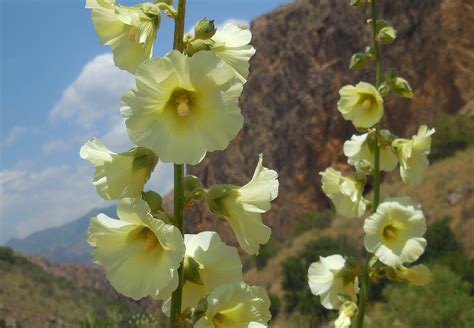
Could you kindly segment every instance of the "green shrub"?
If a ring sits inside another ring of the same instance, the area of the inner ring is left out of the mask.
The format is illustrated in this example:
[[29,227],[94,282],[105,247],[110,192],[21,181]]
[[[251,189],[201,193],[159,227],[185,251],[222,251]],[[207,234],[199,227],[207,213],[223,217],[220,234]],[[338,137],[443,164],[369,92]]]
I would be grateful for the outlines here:
[[272,238],[271,238],[268,243],[264,244],[260,248],[259,254],[255,257],[255,262],[257,269],[261,269],[265,267],[269,259],[270,259],[277,254],[280,248],[279,242]]
[[271,303],[270,309],[271,315],[272,313],[272,318],[274,318],[279,314],[281,306],[281,302],[279,297],[271,293],[268,293],[269,298]]
[[433,161],[452,156],[456,151],[465,149],[469,146],[474,144],[474,116],[459,114],[453,115],[445,115],[435,122],[434,126],[436,132],[432,139],[431,153],[430,157]]
[[384,295],[387,301],[385,308],[386,319],[390,322],[399,321],[403,327],[443,328],[448,327],[471,328],[474,321],[474,298],[470,296],[471,285],[468,282],[462,281],[461,277],[447,268],[442,266],[437,266],[433,268],[433,281],[429,284],[425,286],[416,286],[406,283],[390,284],[384,291]]
[[15,262],[15,256],[13,251],[11,248],[7,247],[0,246],[0,261],[3,261],[11,264]]
[[321,306],[319,298],[311,293],[308,284],[307,274],[310,264],[319,260],[319,256],[327,256],[335,254],[342,254],[346,256],[354,255],[354,247],[352,247],[342,238],[338,239],[322,238],[308,244],[303,252],[293,257],[286,259],[282,264],[282,286],[285,291],[284,303],[286,312],[291,313],[295,311],[306,317],[310,322],[310,326],[314,326],[322,319],[327,318],[328,312]]
[[292,236],[295,237],[300,235],[308,230],[317,229],[321,230],[329,227],[331,223],[334,216],[334,212],[330,210],[324,210],[326,211],[318,212],[308,213],[304,215],[299,219],[295,225],[292,230]]

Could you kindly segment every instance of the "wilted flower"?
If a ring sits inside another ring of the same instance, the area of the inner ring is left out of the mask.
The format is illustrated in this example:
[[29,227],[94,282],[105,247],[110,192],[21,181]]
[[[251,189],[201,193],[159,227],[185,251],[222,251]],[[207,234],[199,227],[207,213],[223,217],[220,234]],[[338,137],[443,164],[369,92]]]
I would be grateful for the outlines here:
[[380,121],[384,114],[383,99],[375,87],[368,83],[364,82],[359,82],[356,86],[348,85],[340,89],[339,93],[341,98],[336,105],[344,118],[344,119],[352,121],[355,127],[362,128],[367,128],[371,127]]
[[85,143],[81,148],[80,153],[81,158],[90,161],[96,169],[93,182],[100,196],[106,199],[117,199],[121,197],[130,197],[135,198],[140,197],[145,184],[149,178],[158,161],[158,157],[149,149],[141,147],[136,147],[126,152],[120,153],[115,153],[111,151],[98,139],[95,138]]
[[429,164],[427,156],[429,155],[431,146],[431,137],[434,133],[436,129],[429,129],[423,124],[419,129],[417,135],[413,136],[412,139],[395,139],[392,144],[393,148],[396,150],[400,164],[400,173],[402,180],[406,183],[414,184],[419,183],[423,179],[424,173]]
[[250,43],[252,37],[251,32],[247,27],[233,23],[227,23],[220,29],[218,29],[211,39],[215,43],[211,44],[211,49],[216,55],[233,68],[237,75],[242,81],[246,81],[249,73],[249,62],[251,58],[255,53],[255,49]]
[[378,206],[377,211],[365,220],[364,227],[365,235],[364,240],[364,244],[368,252],[372,253],[383,263],[389,266],[395,266],[416,261],[423,252],[426,246],[426,240],[422,237],[426,230],[426,224],[425,219],[419,205],[415,205],[407,198],[400,198],[386,200]]
[[325,172],[319,172],[322,177],[322,189],[329,199],[330,198],[338,214],[348,218],[355,218],[363,215],[367,207],[366,202],[362,195],[365,183],[352,177],[345,177],[340,172],[335,170],[332,168],[327,168]]
[[[197,306],[200,299],[210,293],[216,288],[222,284],[242,281],[242,265],[237,250],[233,247],[231,247],[222,242],[219,236],[216,232],[205,231],[195,235],[185,234],[185,244],[186,248],[184,264],[184,274],[185,280],[183,288],[182,309],[193,308]],[[163,304],[163,312],[169,314],[171,298]]]
[[[357,162],[362,160],[367,161],[371,163],[371,167],[374,168],[374,154],[373,150],[370,146],[368,140],[369,133],[367,133],[360,135],[353,135],[352,138],[344,143],[344,153],[348,158],[348,163],[355,166]],[[381,170],[389,172],[395,169],[398,163],[397,157],[394,153],[390,144],[384,144],[380,146],[380,160],[379,164]]]
[[243,119],[238,106],[238,99],[242,91],[242,83],[236,79],[234,74],[227,65],[222,65],[218,57],[211,52],[200,52],[189,58],[177,51],[172,51],[163,58],[154,58],[141,64],[136,73],[136,86],[122,97],[122,116],[127,118],[126,123],[129,135],[133,142],[139,146],[147,147],[155,151],[163,162],[173,162],[179,164],[198,164],[208,151],[223,150],[236,135],[243,125]]
[[432,275],[430,269],[424,265],[420,264],[409,267],[406,267],[402,265],[387,268],[387,275],[390,279],[394,280],[398,280],[407,281],[415,285],[423,286],[431,282]]
[[260,244],[264,244],[269,240],[271,233],[271,229],[262,223],[262,214],[271,209],[271,203],[278,195],[278,176],[277,172],[263,167],[263,156],[260,155],[258,163],[251,181],[242,187],[227,185],[217,185],[212,187],[209,191],[207,200],[210,208],[215,214],[222,216],[228,221],[232,228],[241,247],[249,254],[258,254]]
[[150,209],[144,200],[125,198],[120,200],[117,206],[117,212],[119,219],[113,219],[103,214],[91,219],[88,231],[88,243],[95,248],[92,252],[93,262],[104,267],[108,279],[112,285],[119,293],[137,300],[147,296],[162,299],[167,299],[178,285],[178,280],[175,272],[179,267],[185,253],[183,238],[179,230],[173,225],[165,224],[162,220],[154,218],[150,213]]
[[160,14],[159,9],[152,4],[144,4],[132,7],[118,6],[114,0],[86,0],[86,8],[92,9],[92,20],[101,43],[111,46],[114,58],[115,65],[120,68],[128,71],[134,73],[140,63],[151,57],[157,29],[160,23]]
[[263,288],[255,286],[249,286],[242,282],[238,283],[226,284],[220,286],[207,296],[207,309],[202,317],[195,323],[194,328],[220,328],[265,327],[271,318],[271,314],[269,310],[270,305],[270,301],[266,292]]
[[346,261],[341,255],[337,254],[326,257],[321,256],[319,261],[311,264],[308,271],[308,276],[309,286],[313,294],[320,296],[321,304],[328,309],[338,309],[341,305],[342,302],[340,296],[343,295],[355,301],[358,290],[358,280],[355,274],[350,270],[346,270]]

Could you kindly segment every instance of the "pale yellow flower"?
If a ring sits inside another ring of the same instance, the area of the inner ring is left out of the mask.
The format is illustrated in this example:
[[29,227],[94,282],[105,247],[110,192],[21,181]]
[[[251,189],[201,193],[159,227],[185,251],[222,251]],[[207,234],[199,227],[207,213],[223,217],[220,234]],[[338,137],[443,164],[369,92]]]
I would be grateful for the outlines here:
[[362,193],[364,188],[364,182],[351,177],[345,177],[340,172],[335,170],[332,168],[327,168],[325,172],[319,172],[322,177],[322,187],[323,191],[331,200],[335,207],[337,213],[348,218],[357,218],[363,215],[367,206],[367,202],[363,197]]
[[230,22],[219,28],[211,39],[214,43],[211,44],[211,49],[216,55],[233,68],[238,77],[243,81],[246,81],[249,73],[249,62],[251,58],[255,53],[255,49],[250,43],[252,36],[250,28]]
[[[186,248],[185,257],[185,265],[184,274],[185,280],[183,288],[182,309],[184,311],[189,308],[195,308],[201,298],[212,292],[216,288],[222,284],[242,281],[242,265],[240,258],[236,249],[225,244],[216,232],[206,231],[195,235],[186,234],[184,239]],[[170,305],[171,298],[163,304],[163,312],[169,315]]]
[[221,328],[266,327],[268,322],[271,318],[271,314],[269,310],[270,305],[270,301],[266,292],[263,288],[255,286],[249,286],[242,282],[222,285],[207,296],[207,309],[204,315],[195,323],[194,328]]
[[431,282],[432,276],[431,272],[427,266],[421,264],[419,265],[415,265],[410,267],[406,267],[402,265],[396,266],[390,269],[389,274],[390,272],[389,278],[393,280],[402,280],[407,281],[415,285],[423,286]]
[[80,153],[80,157],[92,163],[96,169],[93,182],[100,196],[106,199],[117,199],[121,197],[130,197],[135,198],[140,197],[145,184],[149,178],[158,161],[158,157],[151,150],[141,147],[136,147],[126,152],[120,153],[115,153],[111,151],[98,139],[95,138],[85,143],[81,148]]
[[88,231],[88,243],[95,248],[92,252],[93,262],[100,265],[105,269],[106,275],[111,284],[119,293],[136,300],[149,296],[160,299],[167,299],[178,285],[178,280],[175,272],[178,268],[185,252],[183,238],[180,232],[175,226],[166,224],[161,220],[153,217],[147,203],[140,199],[122,198],[117,205],[117,212],[119,219],[113,219],[103,214],[91,219]]
[[263,167],[263,157],[261,154],[252,179],[247,184],[241,187],[226,185],[217,185],[210,189],[207,200],[211,210],[216,214],[224,217],[231,226],[242,249],[249,254],[258,254],[260,244],[264,244],[269,240],[271,233],[271,229],[262,223],[262,214],[270,210],[272,201],[278,196],[278,176],[277,172]]
[[319,261],[311,264],[308,270],[308,280],[311,291],[314,295],[318,295],[323,306],[328,309],[337,309],[341,306],[342,302],[339,296],[344,295],[355,301],[359,290],[357,277],[351,275],[350,278],[343,273],[347,261],[340,255],[337,254],[326,257],[321,256]]
[[[360,135],[353,135],[350,140],[346,141],[344,144],[344,153],[348,158],[348,163],[352,165],[356,165],[358,161],[368,161],[371,165],[372,168],[374,168],[374,153],[369,146],[367,138],[368,137],[368,133]],[[380,170],[389,172],[395,169],[398,163],[398,159],[392,149],[391,145],[387,144],[380,147]]]
[[340,99],[337,104],[338,109],[341,113],[345,120],[351,120],[355,127],[362,128],[367,128],[371,127],[380,121],[384,114],[383,99],[375,87],[369,83],[363,82],[359,82],[356,86],[348,85],[340,89],[339,93],[340,95]]
[[427,157],[429,155],[431,146],[431,136],[435,133],[435,129],[429,129],[423,124],[419,129],[417,134],[410,139],[395,139],[392,144],[397,153],[400,165],[400,174],[403,181],[410,184],[416,184],[422,181],[426,169],[429,165],[429,161]]
[[150,11],[151,4],[145,4],[132,7],[118,6],[114,0],[86,0],[86,8],[91,9],[92,20],[101,43],[107,45],[111,46],[114,58],[115,65],[120,68],[128,71],[134,73],[140,63],[151,57],[153,49],[153,45],[156,38],[156,31],[159,26],[160,20],[159,12]]
[[237,103],[243,86],[228,66],[224,64],[212,51],[200,52],[189,58],[177,51],[172,51],[163,58],[154,58],[143,63],[136,72],[136,86],[122,97],[122,114],[125,118],[130,138],[136,145],[150,148],[158,154],[163,162],[171,162],[179,164],[198,164],[208,151],[224,150],[243,126],[243,118]]
[[345,301],[341,306],[339,310],[339,315],[337,319],[335,320],[334,324],[335,328],[350,328],[351,324],[351,320],[355,315],[357,311],[357,305],[353,302],[349,301]]
[[423,237],[426,230],[426,224],[424,216],[419,205],[415,205],[407,198],[400,198],[386,200],[378,206],[377,211],[365,220],[364,227],[365,235],[364,240],[364,244],[368,252],[372,253],[383,263],[389,266],[395,266],[416,261],[423,252],[426,246],[426,241]]

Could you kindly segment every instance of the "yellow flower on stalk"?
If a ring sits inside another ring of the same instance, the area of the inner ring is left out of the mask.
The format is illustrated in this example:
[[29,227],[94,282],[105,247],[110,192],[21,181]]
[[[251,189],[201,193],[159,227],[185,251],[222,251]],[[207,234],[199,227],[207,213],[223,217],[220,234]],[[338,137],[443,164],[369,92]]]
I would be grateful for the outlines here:
[[322,176],[322,188],[327,197],[330,198],[335,207],[337,213],[348,218],[357,218],[363,215],[367,207],[367,200],[364,199],[362,195],[365,183],[364,181],[356,179],[353,177],[346,177],[341,174],[341,172],[337,171],[332,168],[328,168],[323,172],[318,173]]
[[379,205],[376,212],[366,219],[364,223],[364,232],[365,230],[364,244],[367,251],[373,253],[380,261],[388,266],[397,266],[416,261],[423,252],[427,243],[423,236],[426,230],[426,224],[424,216],[419,205],[413,204],[409,198],[398,198],[394,199],[388,199]]
[[340,295],[343,295],[354,301],[359,290],[357,277],[350,270],[346,270],[346,261],[341,255],[338,254],[325,257],[321,256],[319,261],[311,264],[308,270],[308,282],[312,293],[320,297],[321,304],[327,309],[339,309],[342,303]]
[[180,232],[175,226],[167,224],[151,215],[149,206],[146,202],[140,199],[122,198],[117,205],[117,212],[119,219],[113,219],[103,214],[91,219],[88,231],[88,243],[95,248],[92,252],[93,262],[105,268],[106,275],[111,284],[119,293],[136,300],[149,296],[159,299],[167,299],[178,285],[178,281],[176,272],[185,253],[183,238]]
[[92,21],[95,27],[96,32],[102,44],[111,46],[114,58],[115,65],[121,69],[134,73],[140,63],[152,56],[153,47],[156,37],[156,31],[160,23],[160,10],[152,4],[143,4],[132,7],[118,6],[114,0],[86,0],[86,8],[91,9]]
[[355,315],[357,311],[358,307],[357,306],[354,302],[350,301],[347,301],[343,303],[339,309],[339,315],[337,319],[335,320],[334,325],[335,328],[350,328],[351,324],[351,320]]
[[[366,133],[361,135],[353,135],[350,140],[349,140],[344,143],[344,153],[348,158],[348,163],[352,165],[356,165],[358,161],[366,161],[371,164],[371,168],[374,168],[374,153],[369,145],[368,140],[369,133]],[[394,153],[390,144],[386,144],[380,146],[380,170],[389,172],[395,169],[398,163],[398,158]]]
[[272,201],[278,196],[278,189],[279,185],[277,172],[263,167],[263,157],[261,154],[252,179],[247,184],[242,187],[227,185],[216,185],[211,188],[208,193],[207,199],[210,209],[216,214],[224,217],[231,226],[242,249],[249,254],[258,254],[260,245],[268,242],[271,234],[271,229],[262,222],[262,214],[270,210]]
[[216,55],[233,68],[238,77],[245,82],[247,79],[249,72],[249,62],[251,58],[255,53],[255,48],[250,43],[252,36],[250,29],[248,27],[229,22],[220,29],[219,28],[211,39],[214,43],[211,44],[211,49]]
[[212,52],[200,52],[189,58],[177,51],[172,51],[163,58],[154,58],[143,63],[136,72],[136,87],[122,96],[122,116],[126,118],[126,124],[130,138],[136,145],[149,148],[158,153],[162,162],[172,162],[178,164],[198,164],[208,151],[223,150],[237,134],[243,125],[243,119],[238,104],[238,99],[242,91],[243,85],[227,65],[223,65],[221,60]]
[[98,139],[94,138],[83,145],[80,151],[80,157],[92,163],[96,169],[93,182],[97,189],[98,194],[105,199],[117,199],[123,197],[139,198],[145,185],[158,161],[158,157],[149,149],[141,147],[136,147],[126,152],[120,153],[115,153],[111,151]]
[[270,307],[270,301],[266,292],[263,288],[256,286],[250,286],[242,282],[221,285],[208,295],[206,299],[207,303],[207,308],[203,316],[194,324],[194,328],[221,328],[266,327],[271,318]]
[[348,85],[341,88],[339,92],[340,96],[340,99],[337,104],[338,109],[341,113],[344,119],[352,121],[353,125],[358,128],[369,128],[378,123],[383,116],[384,112],[383,103],[383,99],[382,97],[374,86],[365,82],[359,82],[356,86]]
[[419,129],[417,134],[410,139],[395,139],[392,144],[397,153],[400,166],[400,175],[404,183],[416,184],[422,181],[426,169],[429,165],[429,161],[427,157],[429,155],[431,146],[431,136],[435,133],[435,129],[428,129],[427,125],[422,125]]
[[[216,288],[222,284],[242,281],[242,265],[240,258],[236,249],[225,244],[216,232],[206,231],[198,234],[186,234],[184,238],[186,250],[184,264],[184,280],[182,303],[182,311],[196,308],[200,299],[212,292]],[[169,315],[171,299],[168,299],[163,305],[163,312]]]

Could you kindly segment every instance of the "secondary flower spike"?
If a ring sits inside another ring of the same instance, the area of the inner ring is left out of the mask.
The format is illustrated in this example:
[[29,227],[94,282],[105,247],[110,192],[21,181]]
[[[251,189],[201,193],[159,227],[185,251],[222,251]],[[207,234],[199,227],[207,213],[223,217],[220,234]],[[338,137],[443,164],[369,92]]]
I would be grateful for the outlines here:
[[207,308],[203,316],[195,323],[194,328],[219,328],[266,327],[268,322],[271,318],[270,307],[270,301],[266,292],[263,288],[255,286],[250,286],[242,282],[221,285],[206,297],[207,304]]
[[261,154],[252,179],[247,184],[242,187],[227,185],[216,185],[211,188],[208,193],[207,199],[210,209],[216,214],[224,217],[231,226],[242,249],[249,254],[258,254],[260,245],[268,242],[271,234],[271,229],[262,222],[262,214],[270,210],[272,201],[278,196],[278,189],[279,185],[277,172],[263,167],[263,157]]
[[183,238],[179,230],[175,226],[166,224],[161,220],[153,217],[146,202],[140,199],[123,198],[117,205],[117,212],[119,219],[113,219],[103,214],[91,219],[88,231],[88,243],[95,248],[92,252],[93,262],[104,267],[108,279],[118,292],[128,297],[138,300],[147,296],[160,299],[167,299],[178,285],[177,275],[174,274],[183,258],[185,250]]
[[[225,244],[216,232],[207,231],[197,234],[186,234],[184,238],[186,248],[184,264],[184,274],[185,282],[183,287],[182,312],[189,308],[194,309],[198,304],[200,299],[211,293],[214,289],[223,284],[242,281],[242,265],[240,258],[236,249]],[[163,312],[169,315],[171,298],[163,304]]]
[[80,157],[90,162],[95,166],[96,170],[93,181],[99,195],[105,199],[117,199],[121,197],[129,197],[136,198],[140,197],[145,184],[149,178],[157,163],[158,159],[154,152],[149,149],[141,147],[136,147],[126,152],[120,153],[115,153],[111,151],[98,139],[94,138],[83,145],[80,151]]
[[337,213],[348,218],[357,218],[363,215],[367,207],[367,202],[363,197],[362,193],[366,182],[358,180],[353,177],[346,177],[341,174],[341,172],[337,171],[332,168],[328,168],[323,172],[318,173],[322,176],[322,187],[323,191],[331,200],[335,207]]
[[365,236],[364,239],[364,244],[368,252],[374,253],[379,259],[383,263],[389,266],[398,266],[407,263],[411,263],[417,260],[424,251],[427,243],[423,236],[426,230],[426,224],[424,216],[419,205],[413,204],[410,199],[406,197],[386,200],[378,206],[377,211],[365,220],[364,227]]
[[341,113],[344,119],[352,121],[353,125],[358,128],[369,128],[378,123],[383,116],[384,112],[383,99],[375,87],[369,83],[363,82],[359,82],[356,86],[348,85],[341,88],[339,92],[340,96],[340,99],[337,104],[338,109]]
[[308,279],[311,292],[315,295],[319,295],[323,306],[328,309],[339,309],[342,303],[339,296],[344,295],[356,302],[356,295],[359,289],[358,286],[358,280],[355,274],[350,270],[346,270],[346,261],[341,255],[337,254],[326,257],[321,256],[319,261],[311,264],[308,270]]
[[91,9],[92,20],[101,43],[106,45],[110,45],[112,49],[115,65],[121,69],[126,70],[133,74],[140,63],[151,57],[156,36],[156,31],[160,23],[160,11],[155,5],[148,3],[132,7],[118,6],[114,0],[86,0],[86,8]]
[[163,162],[172,162],[178,164],[198,164],[208,151],[224,150],[242,127],[244,121],[237,103],[242,90],[243,85],[227,65],[223,65],[220,59],[212,52],[200,52],[189,58],[178,51],[172,51],[163,58],[154,58],[143,63],[136,72],[136,87],[122,96],[122,116],[126,118],[126,124],[130,138],[136,145],[150,148],[158,154]]

